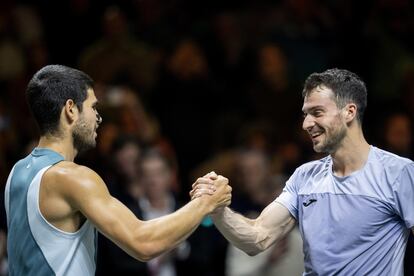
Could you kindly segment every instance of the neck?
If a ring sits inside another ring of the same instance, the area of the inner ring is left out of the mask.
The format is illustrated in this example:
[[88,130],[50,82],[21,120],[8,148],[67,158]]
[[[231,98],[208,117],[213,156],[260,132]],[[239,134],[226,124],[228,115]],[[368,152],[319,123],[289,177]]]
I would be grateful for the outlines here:
[[337,176],[346,176],[362,168],[365,164],[368,158],[368,155],[370,150],[370,146],[365,139],[362,133],[362,130],[361,130],[353,134],[352,133],[344,138],[342,144],[335,152],[331,154],[333,162],[333,173]]
[[63,137],[63,138],[50,135],[45,135],[40,138],[39,143],[37,147],[50,149],[62,155],[66,161],[71,161],[73,162],[77,154],[77,150],[73,147],[73,143],[71,139]]

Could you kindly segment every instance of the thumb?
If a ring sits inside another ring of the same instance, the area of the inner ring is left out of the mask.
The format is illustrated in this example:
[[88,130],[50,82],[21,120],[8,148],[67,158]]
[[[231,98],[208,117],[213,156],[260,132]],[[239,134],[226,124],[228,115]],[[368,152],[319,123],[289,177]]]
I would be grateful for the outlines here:
[[213,171],[212,171],[206,175],[208,177],[214,179],[215,179],[219,176]]

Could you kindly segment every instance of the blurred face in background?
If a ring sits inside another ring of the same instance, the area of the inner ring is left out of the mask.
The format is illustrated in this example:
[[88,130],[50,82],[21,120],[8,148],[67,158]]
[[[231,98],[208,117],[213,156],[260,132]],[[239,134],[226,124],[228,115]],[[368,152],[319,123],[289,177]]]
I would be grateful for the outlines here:
[[142,179],[146,196],[150,199],[155,199],[161,197],[170,192],[171,185],[173,181],[173,176],[172,171],[165,160],[161,156],[153,155],[142,159],[141,167]]
[[175,50],[169,59],[167,65],[171,73],[181,80],[189,80],[195,78],[201,78],[206,77],[208,73],[208,69],[207,60],[200,46],[195,42],[191,40],[184,40],[177,45]]
[[267,44],[260,49],[258,53],[259,68],[258,68],[261,79],[265,81],[273,86],[277,89],[285,89],[287,84],[287,59],[285,55],[280,48],[275,45]]
[[412,139],[411,128],[411,122],[410,118],[406,115],[402,114],[395,114],[388,118],[386,122],[385,129],[385,139],[388,149],[404,156],[408,158],[407,154],[409,154],[411,150]]
[[120,173],[128,180],[132,180],[138,177],[138,168],[140,157],[141,151],[138,145],[134,143],[130,142],[122,146],[115,154],[115,160],[118,171]]
[[253,192],[258,189],[261,189],[267,179],[269,175],[269,165],[268,161],[262,152],[253,150],[241,153],[238,158],[238,166],[237,164],[239,179],[242,184],[244,189],[248,192]]

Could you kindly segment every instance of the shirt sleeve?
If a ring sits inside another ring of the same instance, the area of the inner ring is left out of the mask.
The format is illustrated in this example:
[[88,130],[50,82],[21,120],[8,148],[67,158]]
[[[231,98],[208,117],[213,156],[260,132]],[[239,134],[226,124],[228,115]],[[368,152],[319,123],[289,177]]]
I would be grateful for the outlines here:
[[395,203],[394,207],[396,212],[401,218],[404,222],[407,228],[414,228],[414,163],[410,163],[404,167],[400,175],[397,179],[393,188],[394,197]]
[[298,218],[298,183],[300,183],[300,176],[299,169],[296,169],[294,173],[292,175],[288,180],[282,192],[275,200],[277,202],[281,204],[287,208],[293,217],[297,220]]

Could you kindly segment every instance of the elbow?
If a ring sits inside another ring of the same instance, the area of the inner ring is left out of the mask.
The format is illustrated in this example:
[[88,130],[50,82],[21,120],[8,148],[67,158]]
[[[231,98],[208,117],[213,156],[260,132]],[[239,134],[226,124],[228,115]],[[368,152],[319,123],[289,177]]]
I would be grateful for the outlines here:
[[147,262],[157,257],[163,253],[164,251],[159,248],[156,244],[155,242],[151,243],[141,243],[139,247],[134,250],[134,257],[138,260],[143,262]]
[[248,255],[251,256],[255,256],[264,251],[266,249],[259,244],[253,244],[255,245],[244,248],[239,248],[242,250]]
[[143,248],[141,248],[137,250],[133,250],[135,251],[133,255],[134,258],[142,262],[147,262],[153,259],[159,255],[154,250]]
[[246,253],[246,254],[252,257],[257,255],[263,251],[257,250],[249,250],[244,252]]
[[149,255],[140,255],[136,257],[137,260],[143,262],[148,262],[154,258],[155,258],[155,256]]
[[147,262],[153,259],[152,258],[152,257],[148,255],[137,255],[136,254],[135,259],[141,262]]
[[251,256],[255,256],[264,251],[271,245],[271,240],[270,236],[266,235],[267,234],[263,231],[257,232],[263,234],[258,234],[255,241],[249,244],[244,251],[247,255]]

